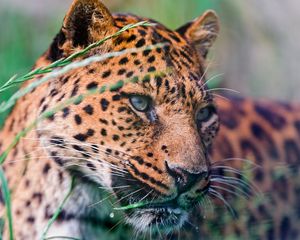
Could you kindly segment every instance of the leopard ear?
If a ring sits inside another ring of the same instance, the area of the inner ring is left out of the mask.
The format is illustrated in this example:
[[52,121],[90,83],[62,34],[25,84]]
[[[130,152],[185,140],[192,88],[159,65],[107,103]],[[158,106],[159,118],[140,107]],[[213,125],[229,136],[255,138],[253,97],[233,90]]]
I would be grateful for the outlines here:
[[86,46],[95,41],[99,40],[103,38],[114,31],[114,21],[112,16],[107,8],[98,0],[74,0],[64,20],[62,30],[70,47],[82,47]]
[[207,11],[201,16],[197,18],[193,21],[188,23],[177,30],[178,34],[179,33],[186,38],[186,39],[194,44],[199,52],[203,58],[207,58],[206,57],[211,46],[212,46],[216,39],[218,35],[219,31],[219,20],[215,12],[211,10]]

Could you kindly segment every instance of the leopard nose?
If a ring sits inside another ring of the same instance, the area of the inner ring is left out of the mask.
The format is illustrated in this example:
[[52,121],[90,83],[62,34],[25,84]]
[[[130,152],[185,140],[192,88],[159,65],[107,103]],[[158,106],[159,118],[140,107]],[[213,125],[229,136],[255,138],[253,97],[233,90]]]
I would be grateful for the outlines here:
[[206,171],[202,171],[198,173],[195,173],[183,168],[176,166],[169,165],[167,161],[166,162],[166,168],[168,173],[174,178],[176,186],[178,190],[178,194],[180,194],[189,191],[193,185],[194,185],[198,182],[208,177],[208,172]]

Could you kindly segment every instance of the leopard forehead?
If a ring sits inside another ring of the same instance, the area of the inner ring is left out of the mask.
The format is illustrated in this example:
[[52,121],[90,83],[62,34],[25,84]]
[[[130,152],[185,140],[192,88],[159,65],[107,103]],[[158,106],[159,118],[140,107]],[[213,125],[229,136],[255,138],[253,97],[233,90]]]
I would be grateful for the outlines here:
[[[73,85],[86,84],[88,89],[98,86],[99,84],[112,83],[115,81],[122,81],[135,77],[143,81],[147,81],[150,75],[161,75],[166,76],[169,72],[168,79],[169,82],[173,82],[177,85],[186,85],[183,87],[189,87],[193,92],[206,89],[204,74],[205,63],[203,58],[198,53],[194,45],[177,31],[172,31],[161,24],[153,20],[132,15],[114,14],[115,31],[122,29],[125,25],[137,23],[143,21],[147,21],[153,24],[153,26],[139,26],[133,29],[128,30],[112,40],[110,44],[92,50],[86,56],[100,55],[109,52],[125,52],[117,56],[98,63],[91,64],[87,67],[76,71],[70,72],[69,76],[64,76],[64,78],[68,78]],[[67,51],[63,51],[67,41],[64,34],[60,32],[55,39],[46,55],[46,59],[52,62],[57,60],[65,55]],[[202,93],[195,97],[205,98]],[[168,82],[162,86],[168,88]],[[161,87],[159,80],[156,87]],[[88,81],[91,77],[94,81]]]

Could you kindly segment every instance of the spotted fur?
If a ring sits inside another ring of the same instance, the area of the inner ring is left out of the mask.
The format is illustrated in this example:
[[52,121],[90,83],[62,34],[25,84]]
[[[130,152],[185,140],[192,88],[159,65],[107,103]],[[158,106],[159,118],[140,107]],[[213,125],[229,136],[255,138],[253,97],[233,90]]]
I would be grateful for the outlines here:
[[[158,238],[170,233],[173,238],[191,239],[236,237],[264,239],[295,239],[300,237],[299,176],[300,148],[300,106],[276,102],[256,101],[228,96],[213,99],[213,90],[208,90],[205,81],[205,58],[219,31],[218,22],[215,12],[209,11],[174,32],[152,20],[130,15],[113,15],[97,0],[75,0],[65,18],[62,28],[47,51],[37,62],[35,67],[45,66],[115,32],[127,24],[147,20],[153,26],[142,26],[129,30],[91,51],[84,57],[135,48],[136,52],[128,53],[73,70],[40,86],[18,101],[0,133],[0,152],[6,149],[16,134],[41,114],[67,99],[97,88],[129,79],[136,79],[120,88],[84,98],[54,114],[38,124],[10,153],[4,167],[12,194],[12,207],[16,239],[39,239],[47,223],[67,193],[73,177],[76,184],[70,198],[50,230],[47,236],[65,236],[91,240],[96,239],[110,239],[114,229],[121,226],[108,217],[113,208],[101,200],[106,197],[103,187],[116,199],[113,207],[149,201],[147,206],[124,211],[123,233],[132,231],[132,227],[125,227],[125,221],[139,232],[146,234],[150,231]],[[133,96],[147,98],[149,105],[146,111],[138,111],[131,102]],[[165,45],[150,50],[142,48],[158,43]],[[249,182],[243,169],[247,164],[250,169]],[[231,216],[224,207],[234,208],[236,217]],[[209,211],[207,201],[211,201],[215,211]],[[3,237],[8,237],[7,224]],[[3,200],[0,210],[4,215]]]

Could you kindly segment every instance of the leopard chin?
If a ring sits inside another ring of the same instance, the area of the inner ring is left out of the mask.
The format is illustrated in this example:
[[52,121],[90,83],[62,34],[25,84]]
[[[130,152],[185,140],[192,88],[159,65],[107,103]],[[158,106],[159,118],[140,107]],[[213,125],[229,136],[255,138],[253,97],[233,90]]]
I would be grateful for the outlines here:
[[[163,196],[158,197],[156,193],[151,195],[149,193],[153,192],[153,189],[148,189],[141,183],[137,182],[129,188],[123,189],[115,192],[116,199],[120,199],[118,201],[120,205],[119,210],[124,210],[126,221],[126,223],[133,227],[138,232],[144,233],[149,232],[165,233],[168,234],[171,232],[181,229],[188,219],[189,213],[196,207],[203,197],[208,193],[211,183],[208,177],[202,184],[189,190],[191,191],[175,193],[167,197]],[[124,183],[117,177],[112,177],[113,189],[119,189],[119,187],[131,183]],[[126,180],[130,180],[130,176],[126,176]]]
[[136,231],[141,232],[153,231],[166,232],[170,232],[177,229],[180,229],[187,220],[188,218],[188,212],[180,208],[175,208],[171,206],[169,207],[165,206],[167,207],[149,208],[138,209],[131,212],[129,217],[126,218],[127,223],[133,226]]

